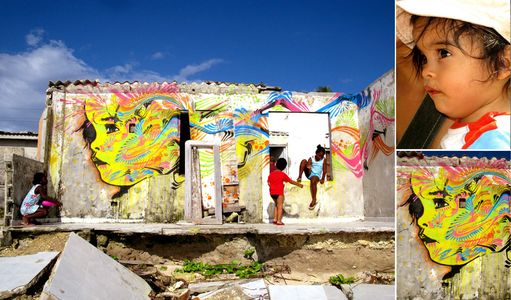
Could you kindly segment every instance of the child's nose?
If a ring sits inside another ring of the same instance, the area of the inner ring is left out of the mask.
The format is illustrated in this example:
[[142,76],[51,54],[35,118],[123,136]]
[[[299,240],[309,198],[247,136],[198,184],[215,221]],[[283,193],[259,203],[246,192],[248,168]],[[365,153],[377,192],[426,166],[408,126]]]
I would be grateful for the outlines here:
[[429,78],[434,77],[434,70],[432,65],[427,63],[426,62],[423,66],[421,75],[422,75],[423,78]]

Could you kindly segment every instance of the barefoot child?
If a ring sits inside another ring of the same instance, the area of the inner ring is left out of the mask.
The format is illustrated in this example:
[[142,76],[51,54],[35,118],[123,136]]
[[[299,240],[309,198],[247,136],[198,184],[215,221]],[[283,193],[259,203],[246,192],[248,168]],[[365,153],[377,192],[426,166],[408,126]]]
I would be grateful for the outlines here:
[[507,149],[511,148],[510,129],[510,80],[511,72],[510,19],[510,0],[397,0],[396,27],[398,38],[411,48],[411,55],[417,76],[422,77],[425,92],[430,95],[437,110],[455,122],[447,130],[440,143],[443,149]]
[[46,191],[47,177],[42,173],[35,173],[33,180],[33,185],[32,187],[25,197],[21,205],[20,211],[22,215],[22,224],[25,225],[35,224],[34,222],[30,222],[32,218],[37,218],[46,216],[48,212],[46,208],[53,206],[59,206],[62,204],[60,202],[47,196]]
[[314,209],[317,203],[316,197],[317,193],[317,185],[319,181],[322,185],[324,183],[326,174],[326,163],[324,157],[326,152],[325,148],[318,144],[316,151],[315,156],[311,157],[307,160],[303,159],[300,164],[299,171],[299,175],[297,181],[300,182],[303,172],[310,181],[310,189],[312,201],[309,205],[309,209],[312,210]]
[[284,197],[284,182],[288,182],[301,188],[304,186],[297,182],[290,179],[287,174],[283,172],[287,165],[287,161],[283,158],[279,158],[276,163],[276,170],[270,173],[268,177],[268,182],[271,196],[275,203],[274,210],[274,217],[273,224],[280,225],[285,225],[282,222],[283,207]]

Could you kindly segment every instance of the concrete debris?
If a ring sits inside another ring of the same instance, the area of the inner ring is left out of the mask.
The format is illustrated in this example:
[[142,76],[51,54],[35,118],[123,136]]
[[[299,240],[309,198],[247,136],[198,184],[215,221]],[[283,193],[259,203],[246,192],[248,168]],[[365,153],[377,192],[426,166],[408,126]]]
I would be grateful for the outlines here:
[[3,299],[23,294],[33,285],[37,282],[60,252],[40,252],[34,255],[30,255],[11,257],[0,257],[0,299]]
[[270,299],[267,287],[263,279],[250,279],[248,280],[240,280],[232,282],[220,281],[222,282],[211,282],[194,284],[190,284],[189,288],[193,294],[198,293],[202,293],[198,295],[191,298],[193,299],[198,300],[214,300],[218,299],[235,300],[247,300],[256,299],[261,300],[266,299]]
[[44,286],[40,299],[42,300],[57,299],[61,300],[70,299],[76,300],[85,299],[149,299],[149,294],[152,288],[144,280],[75,234],[71,233],[65,247],[58,260],[49,279]]
[[353,300],[371,300],[375,299],[384,300],[391,300],[395,299],[395,285],[366,284],[359,284],[352,287],[353,293]]
[[175,300],[188,300],[190,295],[190,293],[189,289],[184,288],[186,289],[179,289],[172,291],[168,291],[157,294],[151,299],[160,300],[164,300],[168,299]]
[[[301,300],[308,300],[312,299],[319,300],[346,300],[348,299],[340,290],[335,287],[331,286],[313,285],[270,285],[269,288],[270,298],[273,300],[284,300],[288,299]],[[380,299],[378,298],[372,298],[375,299]]]
[[244,290],[239,285],[235,284],[212,292],[210,292],[193,297],[192,296],[192,300],[251,300],[255,298],[253,298],[244,293]]

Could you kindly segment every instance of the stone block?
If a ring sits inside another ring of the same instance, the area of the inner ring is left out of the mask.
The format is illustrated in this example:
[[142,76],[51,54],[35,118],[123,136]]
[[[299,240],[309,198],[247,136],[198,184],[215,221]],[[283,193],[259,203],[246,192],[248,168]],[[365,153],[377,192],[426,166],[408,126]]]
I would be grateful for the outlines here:
[[395,299],[395,285],[390,285],[368,284],[360,284],[352,287],[353,293],[353,300],[371,300],[375,299],[384,300],[391,300]]
[[[284,300],[288,299],[301,300],[308,300],[312,299],[319,300],[345,300],[349,299],[337,288],[331,286],[313,285],[270,285],[269,287],[270,299],[275,300]],[[378,298],[372,298],[375,299],[380,299]]]
[[3,299],[23,294],[34,284],[38,281],[43,274],[45,270],[60,252],[39,252],[38,254],[10,257],[0,257],[0,299]]
[[71,233],[65,247],[54,268],[50,278],[45,285],[40,300],[53,299],[57,299],[61,300],[70,299],[76,300],[85,299],[149,299],[150,287],[144,280],[107,255],[102,252],[74,233]]

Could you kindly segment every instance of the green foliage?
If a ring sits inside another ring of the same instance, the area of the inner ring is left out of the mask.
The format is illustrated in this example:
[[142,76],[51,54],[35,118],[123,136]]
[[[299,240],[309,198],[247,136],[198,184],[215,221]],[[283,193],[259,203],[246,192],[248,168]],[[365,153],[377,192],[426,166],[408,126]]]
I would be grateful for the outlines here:
[[113,255],[110,255],[112,256],[110,257],[116,261],[120,260],[119,259],[117,256]]
[[329,282],[333,285],[337,285],[336,286],[343,284],[352,284],[355,282],[355,278],[353,277],[349,277],[345,278],[342,274],[338,274],[329,278]]
[[251,248],[252,249],[248,249],[244,251],[244,258],[248,259],[252,259],[253,254],[255,253],[255,249]]
[[214,275],[225,274],[234,274],[240,278],[248,278],[254,276],[262,270],[263,264],[259,262],[253,262],[249,265],[243,265],[237,261],[233,261],[229,264],[222,264],[212,265],[205,263],[186,260],[185,261],[183,268],[177,269],[176,272],[191,273],[199,273],[205,276],[209,277]]
[[318,92],[332,92],[332,89],[328,86],[320,86],[318,87],[317,87],[315,91]]

